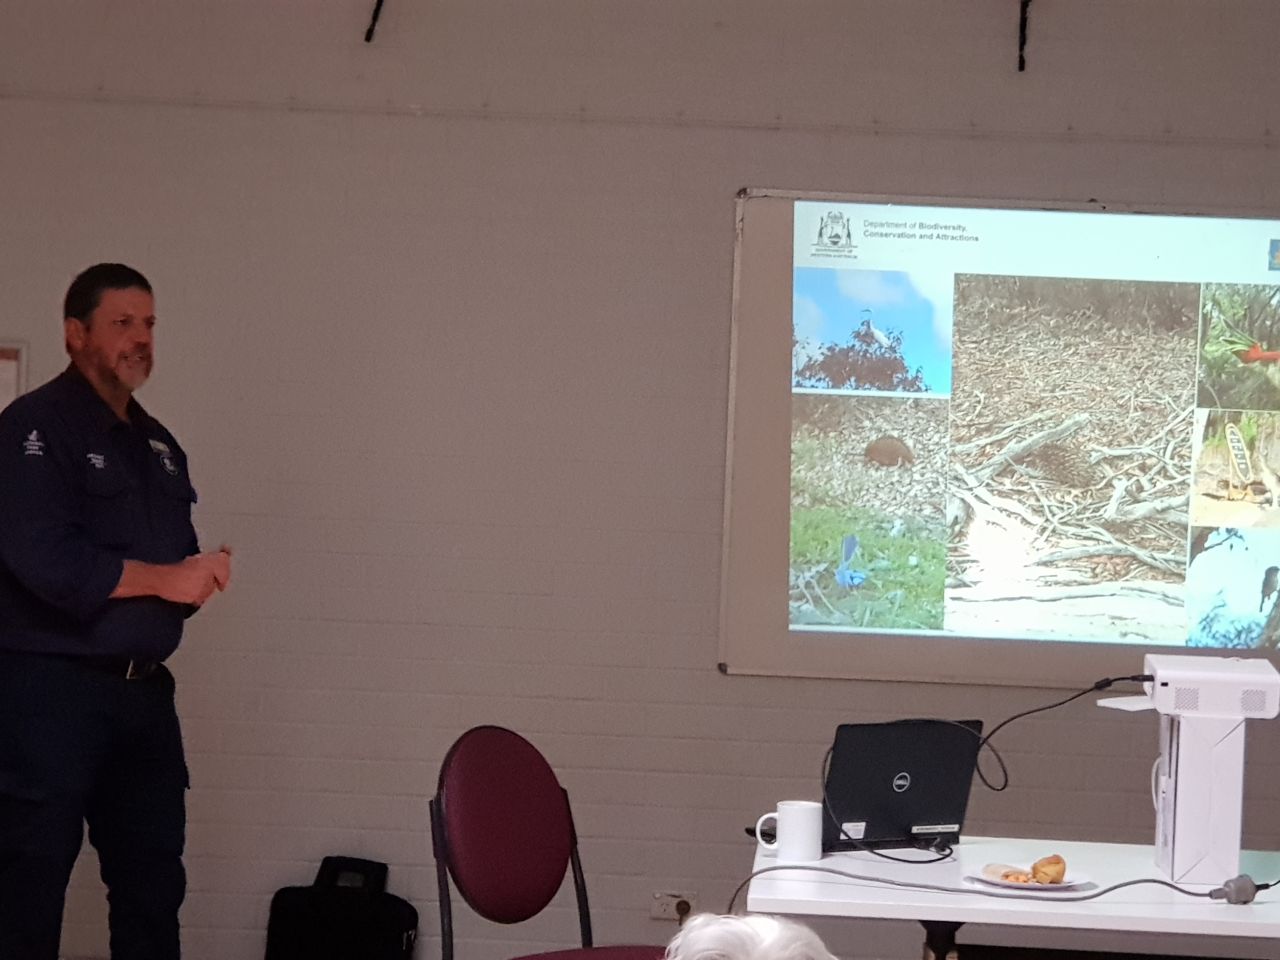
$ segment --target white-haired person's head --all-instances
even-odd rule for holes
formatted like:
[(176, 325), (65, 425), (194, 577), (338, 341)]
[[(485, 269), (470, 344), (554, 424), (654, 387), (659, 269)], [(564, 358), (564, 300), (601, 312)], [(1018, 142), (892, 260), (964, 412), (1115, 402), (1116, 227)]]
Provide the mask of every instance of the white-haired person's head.
[(835, 960), (818, 936), (806, 926), (793, 920), (765, 915), (720, 915), (705, 913), (689, 917), (667, 947), (664, 960)]

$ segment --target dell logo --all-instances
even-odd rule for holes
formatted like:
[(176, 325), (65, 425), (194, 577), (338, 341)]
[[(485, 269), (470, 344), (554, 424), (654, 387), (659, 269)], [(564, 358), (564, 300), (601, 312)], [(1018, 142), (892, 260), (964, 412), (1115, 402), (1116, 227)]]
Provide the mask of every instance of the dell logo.
[(905, 791), (910, 787), (911, 781), (910, 775), (906, 772), (901, 772), (893, 779), (892, 784), (894, 791), (900, 793)]

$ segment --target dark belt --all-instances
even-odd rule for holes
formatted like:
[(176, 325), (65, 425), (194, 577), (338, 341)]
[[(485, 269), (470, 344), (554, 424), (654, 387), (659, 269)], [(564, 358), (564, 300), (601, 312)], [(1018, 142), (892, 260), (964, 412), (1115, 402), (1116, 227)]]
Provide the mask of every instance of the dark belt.
[(160, 661), (122, 657), (102, 656), (82, 656), (73, 658), (78, 662), (97, 670), (130, 680), (144, 679), (157, 671), (160, 666)]

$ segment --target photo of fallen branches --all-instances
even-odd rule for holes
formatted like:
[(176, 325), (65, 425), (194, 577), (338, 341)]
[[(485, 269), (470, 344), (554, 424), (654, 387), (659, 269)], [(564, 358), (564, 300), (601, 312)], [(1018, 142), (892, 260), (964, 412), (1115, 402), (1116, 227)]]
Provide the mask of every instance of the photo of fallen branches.
[(947, 628), (977, 636), (1016, 636), (1141, 643), (1185, 643), (1188, 636), (1182, 589), (1186, 560), (1200, 291), (1196, 284), (963, 275), (957, 276), (948, 514)]

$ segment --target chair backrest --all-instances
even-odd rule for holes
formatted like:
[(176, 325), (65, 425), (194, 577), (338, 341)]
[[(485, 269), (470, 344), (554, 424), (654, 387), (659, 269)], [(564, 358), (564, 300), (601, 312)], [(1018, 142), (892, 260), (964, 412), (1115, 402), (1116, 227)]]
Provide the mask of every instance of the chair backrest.
[[(439, 865), (444, 863), (458, 891), (475, 912), (494, 922), (514, 923), (530, 919), (548, 905), (557, 892), (572, 861), (576, 882), (580, 880), (574, 829), (567, 795), (544, 757), (529, 741), (508, 729), (482, 725), (466, 732), (454, 743), (442, 763), (436, 795), (431, 804), (433, 839), (443, 897), (448, 894)], [(579, 889), (579, 903), (585, 907), (585, 889)]]

